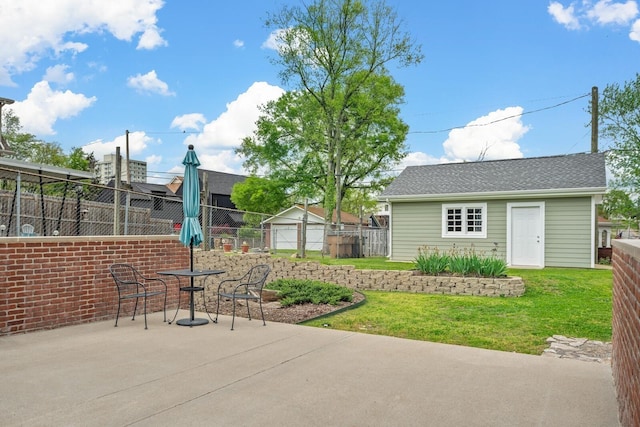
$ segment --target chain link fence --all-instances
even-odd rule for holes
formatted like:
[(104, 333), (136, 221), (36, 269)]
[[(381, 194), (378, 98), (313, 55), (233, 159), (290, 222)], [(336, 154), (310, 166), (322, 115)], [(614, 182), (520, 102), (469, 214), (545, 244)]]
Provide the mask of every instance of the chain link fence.
[[(19, 195), (14, 188), (0, 189), (0, 236), (88, 236), (111, 235), (171, 235), (179, 234), (184, 216), (181, 198), (162, 186), (154, 184), (136, 184), (136, 191), (126, 188), (117, 191), (108, 186), (75, 182), (70, 186), (61, 187), (59, 183), (56, 191), (47, 190), (48, 195), (42, 194), (41, 188), (32, 185), (22, 186)], [(236, 251), (245, 250), (300, 251), (304, 241), (306, 250), (325, 252), (331, 250), (333, 256), (341, 257), (386, 255), (387, 245), (387, 229), (347, 226), (345, 230), (331, 231), (326, 237), (324, 224), (312, 223), (304, 227), (300, 218), (279, 218), (280, 223), (268, 223), (270, 215), (248, 212), (201, 203), (200, 218), (204, 236), (203, 250), (215, 249)]]

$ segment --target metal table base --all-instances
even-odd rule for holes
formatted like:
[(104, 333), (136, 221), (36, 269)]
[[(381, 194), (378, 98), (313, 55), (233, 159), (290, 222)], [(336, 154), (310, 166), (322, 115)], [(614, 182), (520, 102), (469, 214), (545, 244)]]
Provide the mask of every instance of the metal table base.
[[(184, 326), (198, 326), (208, 324), (209, 320), (202, 318), (195, 318), (194, 293), (204, 291), (204, 286), (194, 286), (194, 277), (205, 277), (205, 281), (210, 276), (224, 273), (226, 271), (220, 270), (192, 270), (186, 269), (184, 270), (173, 270), (156, 272), (160, 275), (169, 275), (174, 276), (178, 280), (179, 292), (189, 292), (190, 296), (190, 317), (186, 319), (181, 319), (176, 322), (177, 325)], [(189, 277), (190, 281), (190, 286), (181, 286), (180, 277)], [(179, 302), (176, 313), (170, 324), (174, 321), (180, 308)], [(209, 314), (205, 303), (205, 310), (209, 316)]]

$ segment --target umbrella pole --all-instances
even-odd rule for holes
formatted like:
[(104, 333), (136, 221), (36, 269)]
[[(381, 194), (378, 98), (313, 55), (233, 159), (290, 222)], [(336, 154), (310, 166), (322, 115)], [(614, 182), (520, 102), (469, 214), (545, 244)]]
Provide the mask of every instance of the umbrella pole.
[[(194, 297), (193, 293), (194, 283), (194, 277), (195, 276), (191, 275), (190, 280), (191, 291), (190, 304), (190, 318), (193, 323), (195, 316)], [(193, 237), (191, 237), (190, 242), (190, 267), (192, 273), (194, 271), (193, 248)]]
[(190, 267), (192, 272), (194, 271), (194, 267), (193, 248), (193, 237), (191, 237), (190, 242)]

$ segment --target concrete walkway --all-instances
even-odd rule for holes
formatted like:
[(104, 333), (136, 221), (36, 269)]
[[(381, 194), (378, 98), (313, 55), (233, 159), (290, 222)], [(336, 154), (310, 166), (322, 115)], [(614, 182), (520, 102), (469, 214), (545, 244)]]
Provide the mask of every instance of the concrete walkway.
[(116, 329), (110, 321), (0, 338), (0, 425), (7, 426), (402, 426), (618, 426), (611, 370), (609, 365), (486, 350), (284, 324), (237, 319), (235, 332), (229, 330), (231, 318), (223, 317), (220, 323), (190, 328), (164, 324), (156, 313), (149, 318), (149, 330), (144, 330), (142, 318), (133, 322), (123, 317)]

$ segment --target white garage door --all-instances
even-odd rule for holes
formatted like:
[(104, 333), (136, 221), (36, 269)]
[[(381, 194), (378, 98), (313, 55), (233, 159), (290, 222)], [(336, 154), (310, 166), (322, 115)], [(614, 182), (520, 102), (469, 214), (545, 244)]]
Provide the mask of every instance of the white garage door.
[[(296, 225), (280, 225), (272, 224), (271, 243), (271, 248), (278, 250), (291, 249), (296, 250), (298, 247), (298, 229)], [(307, 235), (306, 250), (322, 250), (323, 242), (324, 229), (323, 225), (311, 224), (307, 226)]]
[(272, 225), (271, 242), (271, 248), (278, 250), (297, 249), (297, 238), (298, 232), (296, 226), (288, 225), (276, 225)]

